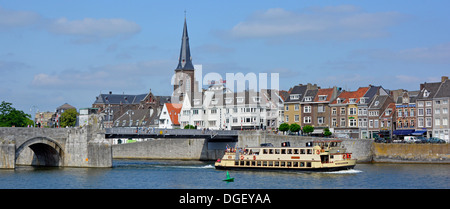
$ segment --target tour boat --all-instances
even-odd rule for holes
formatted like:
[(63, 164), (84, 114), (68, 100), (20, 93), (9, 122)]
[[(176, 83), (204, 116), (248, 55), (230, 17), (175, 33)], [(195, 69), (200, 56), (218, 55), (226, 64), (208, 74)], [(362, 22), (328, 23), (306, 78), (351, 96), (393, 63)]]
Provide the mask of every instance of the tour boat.
[(215, 168), (228, 170), (237, 169), (255, 169), (278, 170), (307, 171), (330, 171), (345, 170), (354, 168), (356, 164), (356, 159), (352, 159), (352, 153), (348, 153), (341, 140), (330, 140), (324, 141), (319, 141), (307, 142), (305, 147), (290, 147), (290, 142), (283, 142), (281, 147), (273, 147), (273, 145), (269, 143), (263, 144), (259, 147), (233, 148), (229, 147), (228, 146), (222, 159), (218, 159), (215, 163)]

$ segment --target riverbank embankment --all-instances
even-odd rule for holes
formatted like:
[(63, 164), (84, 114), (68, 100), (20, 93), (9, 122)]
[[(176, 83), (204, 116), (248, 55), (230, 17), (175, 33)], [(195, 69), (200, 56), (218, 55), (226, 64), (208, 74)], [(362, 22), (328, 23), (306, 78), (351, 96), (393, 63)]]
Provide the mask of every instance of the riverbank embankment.
[[(262, 131), (240, 131), (237, 142), (216, 142), (201, 138), (169, 138), (153, 139), (141, 142), (113, 145), (113, 158), (120, 159), (160, 159), (183, 160), (216, 160), (222, 157), (225, 149), (227, 145), (231, 147), (247, 147), (258, 146), (263, 143), (271, 143), (275, 146), (280, 146), (282, 142), (290, 142), (291, 147), (304, 146), (306, 142), (317, 140), (330, 140), (330, 138), (323, 138), (303, 136), (281, 135), (270, 134)], [(450, 163), (450, 144), (398, 144), (392, 143), (388, 144), (380, 143), (375, 143), (370, 139), (338, 139), (343, 141), (343, 145), (352, 153), (352, 157), (357, 159), (359, 163)]]

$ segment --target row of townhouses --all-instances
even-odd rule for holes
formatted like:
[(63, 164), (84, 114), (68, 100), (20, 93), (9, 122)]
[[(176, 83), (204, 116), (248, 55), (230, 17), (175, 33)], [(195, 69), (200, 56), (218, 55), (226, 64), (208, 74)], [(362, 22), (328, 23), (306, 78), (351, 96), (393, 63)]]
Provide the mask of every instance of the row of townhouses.
[(343, 90), (337, 87), (327, 88), (322, 88), (314, 84), (303, 84), (295, 85), (287, 91), (272, 89), (233, 91), (226, 87), (225, 83), (216, 83), (203, 90), (195, 77), (195, 70), (190, 52), (186, 21), (185, 19), (182, 37), (182, 41), (178, 63), (171, 81), (174, 87), (172, 96), (154, 96), (151, 91), (146, 94), (135, 95), (115, 94), (100, 94), (96, 99), (92, 107), (105, 116), (102, 123), (107, 127), (140, 127), (183, 128), (188, 125), (193, 126), (198, 129), (215, 129), (232, 130), (259, 129), (276, 131), (281, 123), (298, 124), (302, 127), (309, 125), (315, 127), (313, 135), (321, 135), (326, 127), (337, 137), (354, 138), (365, 138), (386, 137), (401, 138), (407, 135), (415, 135), (440, 138), (449, 141), (449, 118), (450, 82), (447, 77), (443, 76), (440, 82), (428, 83), (422, 83), (418, 91), (396, 90), (389, 90), (379, 86), (369, 85), (353, 91)]

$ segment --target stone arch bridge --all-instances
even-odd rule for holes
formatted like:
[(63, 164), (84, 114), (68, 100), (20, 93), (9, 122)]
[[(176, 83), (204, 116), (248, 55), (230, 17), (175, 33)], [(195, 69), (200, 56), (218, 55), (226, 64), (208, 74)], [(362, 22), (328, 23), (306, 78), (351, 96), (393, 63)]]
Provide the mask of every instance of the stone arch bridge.
[(90, 126), (80, 128), (62, 128), (58, 129), (46, 128), (0, 128), (0, 168), (6, 168), (13, 169), (18, 165), (60, 166), (61, 167), (112, 167), (112, 148), (110, 143), (105, 140), (105, 134), (100, 131), (96, 130)]

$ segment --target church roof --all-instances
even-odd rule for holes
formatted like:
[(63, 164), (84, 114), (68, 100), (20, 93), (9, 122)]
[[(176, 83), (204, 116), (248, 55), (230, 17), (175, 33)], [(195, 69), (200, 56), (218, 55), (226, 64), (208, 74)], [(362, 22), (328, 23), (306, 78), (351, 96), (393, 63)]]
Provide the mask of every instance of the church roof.
[(185, 18), (184, 25), (182, 38), (182, 42), (180, 52), (179, 62), (177, 67), (176, 70), (194, 70), (194, 67), (192, 63), (192, 59), (191, 57), (189, 43), (189, 39), (188, 35), (186, 19)]

